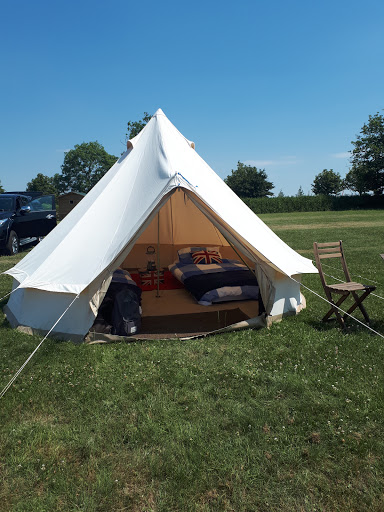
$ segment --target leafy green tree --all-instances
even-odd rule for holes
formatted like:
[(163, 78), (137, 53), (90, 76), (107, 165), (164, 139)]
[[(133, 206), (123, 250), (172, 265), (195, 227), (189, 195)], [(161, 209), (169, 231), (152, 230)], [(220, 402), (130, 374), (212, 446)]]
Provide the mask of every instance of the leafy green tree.
[(274, 195), (271, 191), (274, 187), (273, 183), (267, 180), (267, 175), (265, 170), (260, 170), (255, 167), (245, 165), (239, 161), (236, 170), (232, 170), (230, 175), (224, 180), (227, 185), (240, 197), (248, 198), (253, 197), (265, 197)]
[(345, 177), (344, 183), (346, 188), (353, 191), (358, 193), (360, 195), (370, 192), (369, 181), (369, 173), (365, 169), (356, 167), (352, 167)]
[(302, 186), (300, 186), (297, 193), (296, 192), (296, 197), (300, 197), (304, 196), (304, 192), (302, 188)]
[(371, 190), (375, 195), (382, 194), (384, 190), (384, 117), (377, 112), (374, 116), (369, 116), (368, 123), (364, 124), (360, 132), (355, 141), (351, 141), (354, 146), (351, 159), (352, 167), (352, 173), (349, 180), (353, 187), (358, 182), (358, 188), (361, 189), (361, 180), (365, 180), (365, 188), (364, 192)]
[(150, 115), (146, 112), (144, 112), (142, 120), (136, 121), (128, 121), (127, 126), (126, 140), (129, 140), (136, 136), (146, 125), (148, 123), (152, 116)]
[(285, 197), (285, 196), (282, 190), (280, 190), (277, 196), (278, 197), (282, 197), (280, 198), (284, 197)]
[(312, 185), (312, 190), (315, 195), (321, 195), (319, 194), (328, 195), (337, 195), (345, 188), (344, 183), (339, 173), (333, 171), (333, 169), (329, 170), (325, 169), (316, 176)]
[(366, 189), (370, 190), (376, 195), (382, 194), (384, 190), (384, 116), (377, 113), (373, 116), (369, 116), (368, 124), (364, 124), (356, 140), (351, 142), (354, 146), (351, 161), (354, 176), (366, 180)]
[(58, 192), (56, 187), (54, 183), (54, 179), (43, 174), (39, 172), (36, 177), (31, 180), (27, 185), (26, 191), (32, 191), (41, 192), (45, 194), (57, 194)]
[(117, 157), (106, 152), (104, 148), (98, 141), (93, 142), (83, 143), (79, 145), (75, 145), (73, 149), (65, 153), (63, 166), (61, 166), (62, 174), (58, 177), (54, 176), (54, 180), (59, 182), (59, 192), (75, 191), (79, 192), (86, 193), (96, 184), (113, 165), (116, 161)]
[(1, 180), (0, 182), (0, 193), (4, 193), (5, 191), (1, 184)]
[(61, 174), (56, 172), (52, 178), (52, 182), (54, 186), (58, 192), (58, 194), (62, 192), (61, 187)]

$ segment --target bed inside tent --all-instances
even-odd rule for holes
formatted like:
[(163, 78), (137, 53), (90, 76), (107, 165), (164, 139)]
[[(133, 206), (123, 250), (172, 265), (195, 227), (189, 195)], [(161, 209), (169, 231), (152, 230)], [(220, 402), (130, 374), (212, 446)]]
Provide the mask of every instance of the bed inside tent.
[[(141, 290), (141, 324), (139, 332), (130, 337), (134, 339), (180, 338), (197, 336), (223, 330), (265, 325), (263, 314), (264, 308), (254, 272), (255, 263), (230, 242), (228, 234), (224, 237), (222, 229), (214, 224), (198, 206), (198, 199), (190, 192), (180, 187), (173, 190), (138, 233), (135, 242), (126, 249), (130, 252), (121, 256), (118, 267), (128, 273)], [(180, 263), (183, 255), (198, 248), (217, 251), (227, 270), (232, 271), (232, 261), (238, 268), (239, 272), (221, 272), (216, 264), (203, 263), (195, 266), (204, 273), (196, 278), (200, 283), (205, 282), (215, 273), (215, 280), (219, 293), (211, 303), (199, 300), (184, 285), (192, 279), (181, 282), (178, 266), (185, 268)], [(86, 338), (87, 342), (106, 341), (121, 338), (110, 333), (102, 332), (96, 320)], [(252, 285), (257, 288), (257, 293), (245, 294), (238, 290), (237, 276), (246, 274), (253, 279)], [(230, 273), (235, 280), (231, 288), (225, 285)], [(220, 283), (224, 278), (224, 288)], [(211, 210), (210, 215), (215, 216)]]

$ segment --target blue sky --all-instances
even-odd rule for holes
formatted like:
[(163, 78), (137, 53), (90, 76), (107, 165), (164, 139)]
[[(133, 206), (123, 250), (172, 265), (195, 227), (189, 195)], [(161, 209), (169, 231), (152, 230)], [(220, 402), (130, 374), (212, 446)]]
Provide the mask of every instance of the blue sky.
[(300, 185), (308, 193), (315, 176), (325, 168), (332, 168), (343, 176), (348, 170), (350, 145), (368, 118), (384, 108), (384, 36), (383, 25), (384, 3), (380, 1), (256, 1), (143, 1), (113, 0), (97, 3), (86, 0), (46, 1), (0, 0), (0, 99), (0, 181), (6, 190), (24, 189), (28, 181), (40, 172), (51, 176), (60, 170), (65, 151), (83, 142), (98, 140), (110, 154), (120, 155), (123, 150), (127, 121), (140, 119), (144, 111), (154, 113), (159, 107), (187, 138), (195, 141), (197, 151), (221, 177), (228, 176), (239, 160), (265, 169), (277, 193), (295, 195)]

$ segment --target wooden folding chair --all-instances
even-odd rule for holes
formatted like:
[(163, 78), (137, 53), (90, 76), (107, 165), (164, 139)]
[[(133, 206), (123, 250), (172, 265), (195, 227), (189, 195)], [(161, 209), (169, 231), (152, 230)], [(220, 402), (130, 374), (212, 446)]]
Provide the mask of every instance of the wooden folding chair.
[[(332, 306), (331, 308), (323, 318), (322, 321), (328, 320), (331, 316), (334, 313), (340, 325), (344, 328), (346, 315), (341, 315), (338, 308), (346, 299), (351, 294), (355, 303), (348, 309), (347, 314), (351, 314), (358, 306), (361, 311), (367, 323), (371, 322), (362, 303), (369, 294), (376, 289), (376, 287), (353, 282), (350, 277), (343, 250), (342, 241), (337, 242), (323, 243), (314, 242), (314, 252), (316, 263), (324, 290), (327, 297)], [(340, 258), (342, 267), (345, 275), (346, 281), (335, 284), (328, 285), (322, 268), (322, 260), (328, 258)], [(332, 299), (332, 293), (341, 295), (337, 302)], [(361, 295), (358, 295), (359, 290), (363, 292)]]

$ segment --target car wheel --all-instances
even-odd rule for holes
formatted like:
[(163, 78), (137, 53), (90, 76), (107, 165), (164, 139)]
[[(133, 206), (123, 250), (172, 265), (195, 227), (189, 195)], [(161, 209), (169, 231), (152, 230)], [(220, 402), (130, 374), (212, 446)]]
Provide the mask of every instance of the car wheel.
[(6, 245), (6, 253), (9, 255), (14, 255), (18, 253), (19, 251), (19, 239), (17, 235), (14, 231), (11, 231), (9, 237), (8, 241)]

